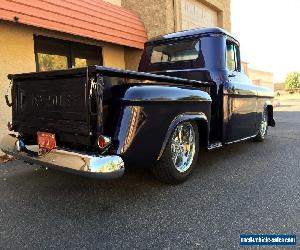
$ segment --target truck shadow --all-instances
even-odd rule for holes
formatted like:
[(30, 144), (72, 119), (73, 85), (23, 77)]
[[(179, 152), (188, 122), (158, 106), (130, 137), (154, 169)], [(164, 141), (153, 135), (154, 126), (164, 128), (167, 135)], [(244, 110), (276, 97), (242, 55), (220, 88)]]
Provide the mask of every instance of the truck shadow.
[[(127, 168), (124, 177), (113, 180), (99, 180), (86, 178), (54, 170), (44, 170), (35, 165), (31, 166), (19, 161), (11, 162), (6, 164), (6, 169), (13, 168), (13, 172), (19, 172), (13, 176), (7, 178), (7, 185), (13, 188), (16, 192), (21, 193), (25, 190), (31, 190), (38, 196), (42, 198), (51, 195), (55, 192), (56, 197), (60, 196), (67, 200), (71, 198), (66, 194), (75, 192), (83, 197), (87, 196), (91, 199), (105, 195), (109, 192), (120, 198), (125, 193), (137, 194), (151, 189), (152, 194), (156, 191), (177, 189), (181, 186), (187, 186), (191, 180), (204, 178), (207, 173), (218, 169), (224, 167), (222, 163), (225, 158), (233, 158), (237, 155), (246, 153), (253, 143), (249, 142), (245, 142), (239, 144), (227, 146), (217, 150), (208, 152), (204, 150), (201, 150), (197, 166), (194, 171), (191, 177), (187, 182), (177, 186), (172, 186), (161, 183), (152, 176), (150, 170), (142, 167), (140, 168), (136, 166)], [(17, 168), (15, 166), (17, 162)]]
[[(189, 180), (181, 185), (172, 186), (161, 183), (154, 178), (148, 169), (135, 167), (127, 169), (125, 175), (121, 178), (108, 181), (103, 181), (76, 176), (70, 174), (52, 170), (45, 171), (37, 166), (28, 166), (19, 161), (6, 163), (5, 168), (9, 173), (4, 184), (13, 192), (13, 197), (20, 197), (21, 201), (30, 191), (30, 199), (33, 199), (37, 206), (41, 206), (46, 203), (47, 206), (59, 208), (60, 202), (71, 204), (76, 207), (96, 203), (98, 208), (105, 207), (109, 204), (119, 203), (121, 201), (126, 203), (133, 199), (139, 204), (138, 197), (146, 195), (154, 199), (164, 193), (165, 200), (180, 190), (182, 195), (186, 195), (185, 192), (188, 192), (191, 185), (198, 185), (203, 188), (207, 183), (207, 179), (211, 179), (216, 173), (223, 173), (225, 176), (227, 171), (231, 171), (232, 165), (236, 166), (240, 165), (240, 161), (247, 160), (249, 155), (256, 157), (255, 154), (259, 151), (267, 149), (272, 142), (272, 130), (270, 137), (263, 143), (258, 144), (248, 141), (224, 147), (217, 150), (208, 152), (204, 150), (201, 150), (198, 164)], [(286, 116), (294, 115), (292, 112), (277, 112), (281, 121)], [(94, 210), (93, 206), (89, 206), (88, 210)], [(300, 118), (300, 112), (295, 112)], [(282, 129), (280, 129), (279, 134), (281, 133)], [(249, 163), (244, 163), (250, 165)]]
[[(19, 228), (30, 241), (57, 241), (57, 232), (66, 239), (71, 239), (76, 243), (81, 244), (84, 239), (98, 244), (102, 239), (105, 243), (110, 237), (117, 242), (135, 236), (141, 237), (142, 244), (144, 243), (141, 234), (152, 230), (158, 234), (164, 233), (168, 236), (168, 226), (176, 227), (176, 222), (179, 221), (177, 232), (184, 229), (184, 224), (181, 220), (190, 220), (199, 231), (199, 235), (205, 235), (210, 232), (206, 226), (207, 222), (206, 218), (212, 215), (209, 221), (214, 221), (217, 229), (223, 223), (224, 218), (218, 216), (224, 209), (238, 217), (242, 214), (247, 204), (251, 205), (248, 200), (248, 188), (259, 173), (261, 163), (265, 162), (265, 152), (277, 153), (285, 147), (287, 141), (277, 137), (298, 133), (300, 141), (300, 134), (297, 129), (298, 124), (288, 125), (295, 120), (295, 116), (300, 117), (300, 112), (276, 112), (277, 128), (269, 130), (269, 136), (264, 143), (253, 143), (248, 141), (224, 147), (215, 151), (207, 152), (203, 150), (200, 154), (199, 164), (188, 181), (178, 186), (170, 186), (160, 183), (145, 168), (128, 168), (124, 177), (110, 181), (101, 181), (84, 178), (56, 171), (46, 171), (34, 166), (27, 166), (19, 161), (10, 162), (0, 166), (0, 189), (2, 193), (0, 207), (3, 217), (3, 230), (9, 239), (18, 240), (19, 235), (15, 236), (15, 228)], [(225, 228), (232, 231), (236, 230), (236, 224), (232, 224), (233, 228), (229, 227), (233, 219), (229, 218)], [(258, 162), (253, 173), (251, 168), (253, 161)], [(236, 212), (232, 211), (232, 204), (242, 203), (234, 208)], [(242, 192), (244, 199), (236, 193)], [(247, 175), (241, 174), (248, 170)], [(247, 179), (253, 175), (252, 180)]]
[[(84, 223), (88, 222), (93, 223), (96, 219), (102, 225), (110, 218), (120, 217), (120, 221), (125, 216), (137, 216), (136, 213), (147, 213), (149, 208), (153, 209), (160, 210), (162, 205), (178, 204), (179, 211), (185, 203), (191, 200), (203, 200), (211, 199), (209, 194), (214, 186), (215, 178), (226, 178), (232, 170), (232, 162), (240, 166), (241, 159), (238, 157), (248, 157), (249, 153), (256, 152), (258, 145), (252, 142), (245, 142), (228, 146), (215, 151), (207, 152), (203, 150), (200, 155), (199, 164), (188, 181), (180, 185), (174, 186), (165, 185), (156, 180), (147, 169), (129, 168), (124, 176), (119, 179), (108, 181), (102, 181), (80, 177), (65, 173), (56, 171), (46, 171), (34, 166), (27, 167), (22, 163), (18, 161), (9, 163), (5, 165), (5, 169), (12, 168), (7, 175), (4, 187), (11, 197), (4, 209), (9, 209), (9, 206), (13, 206), (20, 207), (20, 218), (7, 218), (11, 221), (17, 221), (28, 216), (33, 212), (40, 213), (39, 217), (47, 221), (53, 220), (70, 221), (78, 221)], [(268, 139), (265, 143), (259, 145), (265, 147), (270, 143), (272, 139)], [(207, 209), (205, 204), (201, 209)], [(219, 191), (215, 190), (217, 197)]]
[[(53, 170), (46, 171), (36, 166), (30, 166), (26, 170), (18, 171), (18, 169), (26, 168), (23, 163), (17, 161), (17, 167), (18, 174), (16, 174), (8, 180), (7, 185), (15, 185), (21, 188), (27, 188), (22, 185), (28, 185), (28, 188), (33, 187), (37, 187), (36, 192), (46, 192), (41, 195), (45, 195), (49, 192), (53, 192), (53, 187), (59, 195), (60, 190), (71, 190), (75, 189), (80, 192), (89, 192), (90, 189), (100, 194), (104, 191), (106, 192), (108, 189), (113, 190), (117, 193), (125, 189), (133, 193), (149, 189), (172, 189), (175, 187), (162, 184), (153, 177), (148, 169), (136, 167), (131, 167), (127, 168), (125, 174), (122, 178), (108, 181), (95, 180)], [(191, 179), (200, 179), (209, 172), (224, 168), (223, 160), (227, 159), (228, 161), (233, 160), (239, 155), (244, 155), (255, 149), (258, 145), (249, 141), (231, 145), (209, 152), (201, 149), (198, 165), (192, 174)], [(275, 118), (283, 123), (296, 116), (300, 116), (300, 112), (279, 111), (275, 111)], [(7, 168), (15, 168), (15, 162), (6, 163)], [(271, 138), (268, 138), (265, 143), (259, 144), (261, 146), (270, 143)], [(187, 182), (179, 186), (189, 185), (190, 179)], [(277, 123), (277, 127), (281, 127), (283, 125)], [(277, 134), (282, 132), (282, 128), (277, 132)], [(142, 187), (139, 189), (135, 188), (138, 186)]]

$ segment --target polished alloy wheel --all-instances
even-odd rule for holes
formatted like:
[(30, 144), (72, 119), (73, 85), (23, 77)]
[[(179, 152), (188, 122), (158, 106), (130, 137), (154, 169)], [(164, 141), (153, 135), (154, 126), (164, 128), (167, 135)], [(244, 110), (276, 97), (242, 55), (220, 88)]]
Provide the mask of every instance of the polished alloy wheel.
[(267, 119), (267, 113), (265, 110), (262, 115), (262, 119), (260, 127), (260, 133), (262, 137), (264, 137), (267, 131), (268, 122)]
[(175, 167), (178, 171), (182, 173), (187, 171), (191, 166), (192, 165), (195, 153), (195, 147), (196, 149), (195, 142), (195, 134), (193, 126), (190, 123), (186, 122), (177, 126), (172, 136), (171, 141), (171, 148), (172, 160)]

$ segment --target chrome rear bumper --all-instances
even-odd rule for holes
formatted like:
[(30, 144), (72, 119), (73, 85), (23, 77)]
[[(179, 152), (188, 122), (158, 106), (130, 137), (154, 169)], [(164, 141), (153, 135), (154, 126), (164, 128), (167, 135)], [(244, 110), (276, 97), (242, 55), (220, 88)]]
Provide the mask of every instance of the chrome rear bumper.
[(26, 162), (64, 171), (89, 177), (103, 179), (109, 179), (121, 177), (124, 173), (124, 163), (121, 157), (114, 155), (107, 156), (97, 155), (91, 155), (58, 149), (53, 150), (50, 152), (40, 156), (37, 153), (37, 146), (35, 145), (27, 146), (19, 139), (10, 135), (6, 135), (0, 142), (0, 149), (7, 154), (15, 157)]

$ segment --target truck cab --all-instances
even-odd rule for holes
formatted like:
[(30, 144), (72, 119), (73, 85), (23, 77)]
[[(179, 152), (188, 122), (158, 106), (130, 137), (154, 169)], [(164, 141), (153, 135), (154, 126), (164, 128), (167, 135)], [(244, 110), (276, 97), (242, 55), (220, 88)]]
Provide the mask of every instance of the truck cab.
[(209, 140), (211, 145), (221, 145), (221, 143), (230, 143), (253, 136), (259, 127), (259, 123), (262, 113), (266, 107), (269, 111), (269, 124), (274, 125), (272, 103), (264, 98), (270, 98), (274, 94), (268, 89), (254, 85), (243, 71), (241, 64), (240, 47), (239, 43), (232, 35), (220, 28), (203, 28), (174, 33), (155, 38), (147, 42), (139, 66), (139, 71), (165, 75), (208, 82), (212, 85), (209, 93), (212, 98), (210, 132)]

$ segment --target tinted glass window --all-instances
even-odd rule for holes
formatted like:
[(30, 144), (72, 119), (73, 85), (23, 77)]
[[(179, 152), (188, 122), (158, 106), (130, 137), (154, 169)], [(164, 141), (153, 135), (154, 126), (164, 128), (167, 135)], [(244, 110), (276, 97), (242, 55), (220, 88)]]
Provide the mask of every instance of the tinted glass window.
[(172, 44), (161, 45), (155, 46), (152, 48), (151, 55), (151, 63), (159, 63), (170, 62), (187, 61), (194, 60), (198, 59), (199, 55), (200, 46), (199, 45), (199, 41), (183, 41), (185, 42), (180, 42)]
[(36, 55), (37, 71), (61, 70), (62, 69), (84, 67), (94, 65), (102, 65), (102, 52), (100, 47), (78, 43), (71, 42), (62, 40), (56, 39), (40, 36), (35, 36), (35, 51)]
[(239, 50), (238, 46), (234, 43), (229, 41), (227, 43), (226, 61), (226, 62), (228, 70), (233, 71), (240, 71), (241, 68), (240, 63), (240, 59)]
[(63, 43), (58, 42), (60, 41), (49, 39), (40, 39), (42, 37), (38, 37), (40, 38), (35, 40), (36, 55), (37, 59), (37, 63), (39, 66), (39, 71), (56, 70), (63, 69), (67, 69), (68, 67), (68, 48), (67, 44)]
[(75, 44), (73, 43), (71, 47), (72, 51), (73, 67), (84, 67), (94, 65), (100, 65), (103, 63), (100, 61), (101, 57), (101, 51), (99, 47), (95, 46), (79, 44)]

